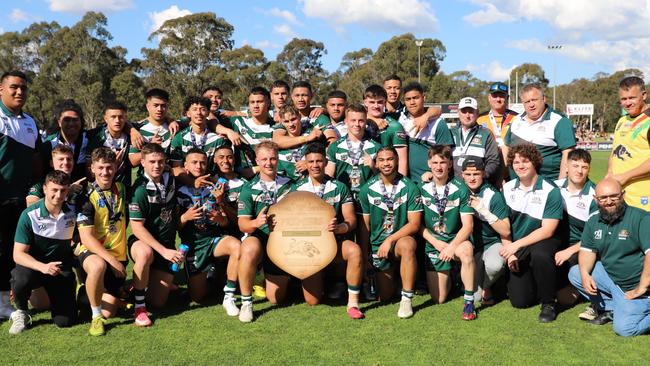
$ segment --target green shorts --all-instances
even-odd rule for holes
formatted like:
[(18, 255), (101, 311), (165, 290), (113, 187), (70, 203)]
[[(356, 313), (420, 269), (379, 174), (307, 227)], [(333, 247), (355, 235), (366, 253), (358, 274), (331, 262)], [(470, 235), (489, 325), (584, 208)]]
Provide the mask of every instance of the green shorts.
[(439, 259), (439, 251), (433, 247), (428, 241), (425, 245), (425, 265), (426, 271), (433, 271), (438, 272), (447, 271), (451, 270), (452, 266), (452, 261), (445, 262)]
[(371, 256), (369, 256), (370, 264), (375, 270), (383, 272), (388, 270), (392, 268), (395, 260), (394, 249), (394, 245), (389, 252), (387, 258), (378, 258), (377, 253), (380, 245), (372, 245), (371, 250)]
[(195, 275), (203, 272), (207, 272), (214, 261), (214, 256), (213, 254), (217, 246), (222, 239), (222, 237), (208, 237), (197, 240), (192, 243), (186, 243), (190, 248), (186, 256), (186, 262), (190, 275)]

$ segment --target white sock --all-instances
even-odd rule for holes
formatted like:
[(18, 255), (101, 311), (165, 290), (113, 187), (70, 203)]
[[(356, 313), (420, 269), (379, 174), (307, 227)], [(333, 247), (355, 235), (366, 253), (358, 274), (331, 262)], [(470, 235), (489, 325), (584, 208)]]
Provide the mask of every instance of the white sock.
[(93, 319), (97, 317), (102, 315), (101, 310), (102, 310), (101, 305), (99, 306), (95, 306), (97, 307), (91, 306), (92, 316)]

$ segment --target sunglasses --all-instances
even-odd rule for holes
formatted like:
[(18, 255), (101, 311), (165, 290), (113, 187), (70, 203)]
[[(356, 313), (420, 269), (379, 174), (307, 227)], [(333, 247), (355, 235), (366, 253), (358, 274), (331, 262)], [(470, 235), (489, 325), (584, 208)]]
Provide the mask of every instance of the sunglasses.
[(504, 84), (492, 84), (490, 88), (490, 92), (502, 92), (507, 94), (508, 92), (508, 87)]

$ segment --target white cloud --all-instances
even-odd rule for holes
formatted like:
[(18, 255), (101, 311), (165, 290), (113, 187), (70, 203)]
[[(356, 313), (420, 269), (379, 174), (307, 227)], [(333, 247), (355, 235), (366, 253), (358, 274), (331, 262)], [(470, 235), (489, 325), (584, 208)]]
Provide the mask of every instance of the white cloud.
[(301, 24), (293, 13), (287, 10), (282, 10), (276, 7), (274, 7), (268, 11), (269, 14), (273, 16), (278, 17), (286, 21), (287, 22), (294, 24), (299, 25)]
[(484, 9), (467, 15), (462, 18), (466, 22), (476, 26), (481, 26), (499, 22), (514, 22), (517, 18), (513, 15), (504, 13), (497, 9), (495, 5), (489, 3), (481, 4), (484, 8)]
[(307, 17), (320, 18), (326, 21), (339, 32), (342, 25), (357, 24), (371, 30), (382, 31), (393, 31), (398, 30), (402, 31), (435, 32), (438, 27), (438, 21), (429, 3), (421, 0), (372, 0), (360, 1), (338, 0), (298, 0), (303, 6), (302, 10)]
[(84, 13), (88, 11), (101, 11), (105, 12), (126, 10), (124, 9), (134, 8), (134, 4), (133, 0), (47, 0), (50, 4), (49, 9), (54, 12)]
[(279, 25), (275, 25), (273, 28), (274, 31), (280, 35), (283, 36), (288, 39), (293, 39), (291, 38), (297, 37), (297, 35), (288, 24), (283, 24)]
[(276, 49), (280, 48), (280, 45), (276, 43), (272, 42), (268, 40), (263, 40), (255, 43), (255, 48), (262, 49)]
[(470, 64), (466, 66), (466, 69), (474, 74), (479, 74), (487, 76), (487, 79), (493, 81), (500, 81), (508, 79), (511, 71), (517, 65), (507, 66), (502, 66), (500, 62), (495, 60), (487, 64), (476, 65)]
[(150, 30), (151, 34), (152, 33), (159, 29), (163, 25), (165, 21), (181, 17), (192, 14), (191, 10), (184, 9), (180, 9), (176, 4), (166, 9), (159, 12), (155, 12), (149, 13), (149, 17), (152, 24)]
[(29, 20), (29, 16), (25, 11), (16, 8), (11, 11), (10, 18), (10, 20), (15, 23)]

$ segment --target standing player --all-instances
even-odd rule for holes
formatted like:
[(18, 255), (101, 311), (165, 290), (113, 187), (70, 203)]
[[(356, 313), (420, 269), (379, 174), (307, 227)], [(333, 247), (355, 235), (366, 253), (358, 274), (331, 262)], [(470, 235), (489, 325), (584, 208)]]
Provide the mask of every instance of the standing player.
[[(339, 255), (347, 263), (346, 278), (348, 290), (347, 314), (352, 319), (360, 319), (364, 317), (363, 313), (359, 310), (359, 298), (362, 276), (362, 255), (360, 246), (356, 243), (349, 239), (355, 228), (356, 222), (354, 204), (349, 189), (342, 183), (328, 177), (325, 173), (325, 169), (327, 162), (324, 144), (315, 143), (307, 146), (305, 153), (305, 158), (308, 168), (309, 176), (296, 183), (291, 190), (300, 191), (305, 191), (313, 193), (334, 207), (336, 215), (328, 227), (329, 231), (333, 232), (336, 236), (339, 247)], [(320, 283), (316, 284), (316, 294), (322, 294), (322, 277), (318, 275)], [(305, 299), (314, 297), (305, 293)], [(316, 296), (315, 300), (320, 300), (320, 296)]]
[(391, 146), (395, 148), (399, 156), (399, 173), (404, 176), (408, 176), (408, 153), (406, 135), (404, 129), (400, 123), (385, 112), (386, 106), (386, 92), (380, 85), (371, 85), (365, 89), (364, 96), (364, 105), (367, 109), (368, 113), (368, 120), (367, 127), (374, 139), (378, 141), (383, 146)]
[(421, 233), (426, 242), (425, 248), (426, 258), (427, 281), (430, 295), (434, 303), (442, 303), (446, 301), (451, 285), (449, 274), (452, 267), (452, 261), (461, 262), (461, 278), (465, 289), (464, 294), (464, 306), (462, 318), (467, 321), (477, 318), (474, 309), (474, 288), (475, 266), (472, 244), (468, 241), (473, 229), (473, 211), (469, 204), (469, 193), (467, 187), (451, 174), (452, 164), (452, 154), (450, 146), (438, 145), (430, 149), (428, 164), (433, 176), (432, 183), (423, 183), (421, 189), (424, 214), (424, 226)]
[(417, 125), (416, 120), (426, 115), (425, 106), (424, 108), (425, 96), (422, 86), (418, 83), (411, 83), (404, 88), (404, 97), (407, 113), (402, 114), (399, 121), (408, 135), (409, 177), (415, 182), (420, 182), (423, 173), (427, 171), (427, 161), (428, 151), (431, 146), (438, 145), (454, 145), (453, 138), (445, 121), (441, 118), (429, 121), (423, 129), (419, 129)]
[(193, 184), (197, 187), (201, 184), (186, 173), (183, 167), (183, 161), (188, 151), (193, 148), (198, 148), (206, 152), (208, 159), (207, 171), (211, 173), (215, 170), (214, 165), (214, 156), (216, 149), (226, 143), (225, 139), (209, 130), (207, 124), (207, 118), (210, 106), (210, 102), (207, 98), (201, 97), (189, 97), (184, 104), (184, 109), (186, 114), (190, 119), (190, 125), (175, 135), (171, 143), (171, 154), (170, 158), (172, 165), (173, 174), (185, 185), (189, 185)]
[(38, 153), (40, 149), (41, 141), (36, 123), (32, 117), (22, 111), (27, 99), (27, 77), (23, 72), (17, 71), (4, 72), (0, 78), (0, 215), (2, 219), (0, 223), (0, 318), (9, 318), (13, 309), (10, 304), (9, 296), (11, 271), (14, 266), (13, 257), (14, 238), (17, 223), (20, 215), (25, 208), (24, 198), (33, 177), (39, 177), (41, 173), (41, 161)]
[(126, 225), (126, 189), (122, 183), (113, 181), (117, 170), (116, 154), (111, 148), (103, 146), (94, 150), (91, 155), (91, 172), (95, 178), (89, 188), (77, 217), (77, 221), (81, 242), (77, 252), (81, 266), (86, 275), (85, 288), (90, 303), (92, 314), (92, 319), (89, 334), (93, 336), (105, 335), (104, 326), (106, 319), (116, 314), (118, 308), (123, 304), (119, 297), (125, 281), (127, 260)]
[[(169, 154), (172, 137), (169, 124), (169, 120), (167, 116), (167, 112), (169, 100), (169, 95), (167, 91), (155, 88), (147, 91), (145, 95), (146, 101), (146, 108), (148, 113), (148, 117), (142, 121), (139, 130), (145, 142), (159, 144), (167, 154)], [(142, 174), (140, 149), (132, 145), (129, 150), (129, 159), (133, 167), (138, 167), (138, 176)]]
[(123, 184), (126, 188), (130, 187), (132, 179), (131, 174), (132, 165), (128, 157), (130, 142), (129, 134), (125, 132), (127, 125), (127, 106), (120, 102), (115, 101), (110, 103), (105, 106), (103, 116), (105, 124), (94, 129), (88, 132), (88, 151), (93, 151), (99, 147), (109, 147), (116, 155), (117, 169), (114, 180)]
[(130, 254), (134, 261), (133, 268), (136, 324), (142, 326), (150, 326), (151, 322), (146, 311), (145, 298), (153, 307), (160, 308), (166, 303), (174, 277), (170, 266), (174, 263), (180, 264), (183, 260), (183, 254), (175, 247), (176, 233), (178, 218), (178, 210), (176, 198), (174, 177), (168, 172), (164, 171), (166, 158), (164, 151), (160, 145), (151, 143), (144, 146), (141, 151), (144, 174), (136, 180), (129, 206), (129, 215), (133, 233), (128, 242)]
[(12, 288), (17, 309), (11, 316), (13, 323), (9, 332), (15, 334), (22, 332), (31, 321), (28, 310), (28, 301), (33, 289), (43, 286), (50, 300), (52, 318), (57, 327), (67, 327), (73, 325), (76, 319), (76, 279), (72, 270), (73, 254), (71, 243), (75, 225), (75, 211), (65, 203), (70, 183), (70, 177), (62, 171), (53, 171), (46, 176), (44, 186), (45, 198), (27, 209), (21, 214), (17, 227), (13, 255), (16, 266), (12, 271)]
[(273, 120), (274, 122), (278, 123), (280, 122), (279, 115), (274, 112), (276, 112), (285, 105), (286, 105), (289, 94), (290, 89), (289, 84), (282, 80), (276, 80), (271, 84), (270, 91), (270, 95), (271, 105), (269, 109), (269, 115)]
[[(228, 256), (228, 262), (226, 271), (227, 277), (224, 293), (223, 306), (229, 316), (238, 316), (239, 310), (235, 304), (234, 295), (236, 288), (239, 253), (241, 242), (234, 237), (226, 234), (229, 219), (226, 213), (227, 205), (227, 183), (218, 183), (203, 186), (197, 189), (193, 186), (181, 186), (178, 191), (178, 203), (182, 212), (180, 218), (179, 235), (183, 243), (187, 244), (190, 248), (187, 255), (190, 277), (188, 283), (191, 299), (196, 302), (202, 301), (208, 291), (208, 281), (207, 274), (213, 266), (214, 258)], [(195, 148), (190, 150), (186, 156), (184, 166), (188, 173), (197, 178), (206, 174), (207, 156), (202, 150)]]
[(314, 123), (314, 125), (321, 127), (329, 145), (330, 144), (348, 133), (344, 122), (347, 103), (347, 96), (343, 91), (335, 90), (328, 93), (326, 104), (326, 113), (319, 115)]
[(298, 81), (292, 85), (291, 94), (291, 100), (293, 105), (300, 111), (301, 119), (301, 123), (305, 124), (315, 125), (316, 118), (323, 112), (322, 108), (311, 107), (311, 102), (313, 95), (312, 85), (306, 81)]
[(62, 101), (56, 108), (55, 114), (58, 127), (58, 131), (45, 139), (42, 152), (44, 165), (48, 163), (50, 158), (50, 154), (54, 148), (60, 144), (67, 145), (72, 149), (73, 153), (74, 170), (71, 174), (71, 179), (76, 180), (86, 176), (86, 164), (90, 156), (91, 150), (88, 150), (88, 141), (87, 134), (84, 128), (84, 115), (81, 106), (71, 99)]
[(394, 288), (395, 281), (393, 264), (399, 260), (400, 276), (402, 285), (400, 306), (397, 314), (399, 318), (408, 318), (413, 315), (412, 302), (417, 266), (415, 237), (421, 225), (422, 208), (420, 192), (416, 185), (409, 179), (400, 175), (397, 168), (398, 162), (398, 155), (393, 147), (382, 147), (377, 153), (375, 160), (379, 173), (362, 186), (359, 195), (363, 216), (363, 222), (369, 235), (369, 241), (372, 257), (372, 265), (377, 271), (379, 297), (381, 301), (389, 301), (395, 293)]
[(489, 183), (485, 178), (485, 166), (481, 158), (469, 155), (462, 164), (462, 175), (465, 183), (470, 191), (469, 204), (474, 210), (472, 242), (474, 249), (474, 257), (476, 265), (475, 299), (480, 299), (483, 306), (494, 305), (494, 300), (492, 296), (491, 286), (504, 272), (506, 261), (498, 254), (503, 243), (510, 243), (510, 229), (509, 210), (502, 193)]
[[(251, 322), (253, 318), (252, 297), (252, 288), (257, 266), (264, 260), (264, 250), (268, 239), (269, 231), (267, 211), (269, 206), (273, 205), (289, 192), (291, 185), (291, 179), (277, 175), (278, 153), (278, 145), (270, 141), (263, 141), (256, 146), (256, 163), (260, 170), (258, 175), (244, 185), (241, 191), (238, 204), (239, 228), (246, 235), (242, 242), (238, 272), (242, 303), (238, 319), (243, 322)], [(277, 268), (267, 257), (264, 261), (264, 270), (266, 277), (266, 291), (267, 297), (271, 303), (276, 304), (286, 296), (280, 290), (286, 289), (286, 273)]]
[[(274, 126), (274, 140), (280, 148), (279, 155), (278, 173), (294, 180), (301, 178), (306, 171), (307, 168), (303, 152), (308, 142), (312, 142), (321, 138), (322, 134), (320, 128), (309, 125), (303, 126), (300, 121), (300, 115), (298, 110), (293, 106), (288, 105), (280, 108), (279, 113), (282, 116), (281, 123)], [(281, 133), (280, 128), (286, 134)], [(291, 139), (285, 138), (290, 137)]]

